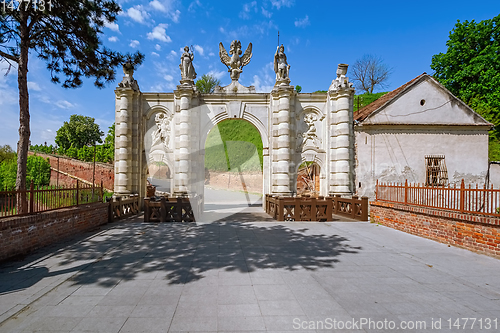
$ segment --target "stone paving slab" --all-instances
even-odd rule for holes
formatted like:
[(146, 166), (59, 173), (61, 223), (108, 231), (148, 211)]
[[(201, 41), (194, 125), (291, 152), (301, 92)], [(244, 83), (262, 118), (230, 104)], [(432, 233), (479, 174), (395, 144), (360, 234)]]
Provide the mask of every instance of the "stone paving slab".
[[(426, 328), (407, 329), (403, 332), (435, 332), (432, 326), (441, 320), (442, 332), (494, 332), (500, 330), (500, 262), (496, 259), (438, 243), (367, 222), (335, 222), (327, 223), (305, 222), (244, 222), (236, 215), (233, 220), (210, 223), (143, 223), (139, 220), (109, 224), (99, 231), (44, 249), (20, 261), (0, 264), (0, 332), (247, 332), (384, 332), (404, 330), (373, 327), (392, 320), (397, 327), (403, 322), (426, 321)], [(447, 328), (448, 318), (454, 322), (459, 318), (476, 318), (476, 325), (473, 329), (470, 322), (463, 328)], [(334, 330), (328, 326), (335, 319), (343, 329)], [(372, 326), (359, 326), (362, 320), (371, 320)], [(492, 321), (490, 329), (485, 329), (488, 318)], [(482, 331), (477, 323), (480, 319), (484, 323)], [(345, 324), (358, 324), (353, 329)]]

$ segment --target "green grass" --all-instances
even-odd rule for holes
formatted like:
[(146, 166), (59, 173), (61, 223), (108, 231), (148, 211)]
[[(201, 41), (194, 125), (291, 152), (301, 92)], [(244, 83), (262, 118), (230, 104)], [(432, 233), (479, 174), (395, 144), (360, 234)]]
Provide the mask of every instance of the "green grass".
[[(370, 104), (379, 98), (388, 93), (389, 92), (380, 92), (378, 93), (374, 93), (370, 94), (366, 93), (354, 96), (353, 107), (353, 111), (357, 111), (357, 110), (362, 108), (365, 106)], [(359, 104), (359, 109), (358, 107)]]
[(259, 132), (252, 124), (245, 120), (239, 119), (230, 119), (221, 122), (211, 130), (207, 137), (205, 145), (205, 167), (212, 171), (231, 171), (235, 172), (242, 171), (261, 171), (263, 163), (262, 151), (263, 149), (262, 141)]

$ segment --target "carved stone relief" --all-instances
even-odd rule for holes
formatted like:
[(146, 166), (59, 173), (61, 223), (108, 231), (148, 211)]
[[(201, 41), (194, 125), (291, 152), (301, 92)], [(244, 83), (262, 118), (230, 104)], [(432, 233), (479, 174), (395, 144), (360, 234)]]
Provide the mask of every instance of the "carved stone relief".
[(297, 147), (296, 151), (298, 152), (303, 151), (309, 148), (318, 149), (322, 142), (317, 133), (316, 122), (322, 119), (318, 119), (318, 115), (312, 112), (307, 112), (303, 114), (303, 120), (307, 127), (306, 131), (298, 132), (297, 137), (298, 141), (297, 143)]

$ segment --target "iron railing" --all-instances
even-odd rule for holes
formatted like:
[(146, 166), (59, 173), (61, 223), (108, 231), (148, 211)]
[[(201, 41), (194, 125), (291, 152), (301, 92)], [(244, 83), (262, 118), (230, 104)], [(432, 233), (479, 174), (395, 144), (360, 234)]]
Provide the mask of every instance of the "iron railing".
[[(80, 205), (103, 201), (103, 188), (102, 181), (100, 187), (82, 183), (77, 180), (76, 186), (61, 186), (57, 187), (49, 186), (35, 187), (32, 181), (29, 189), (16, 191), (4, 191), (0, 192), (0, 218), (12, 216), (19, 216), (30, 215), (38, 213), (62, 208), (66, 208)], [(20, 206), (26, 207), (26, 211), (21, 213), (19, 211)], [(21, 204), (24, 200), (24, 205)]]
[(500, 189), (488, 188), (484, 185), (482, 189), (479, 185), (472, 186), (470, 183), (467, 187), (462, 179), (460, 186), (426, 186), (422, 184), (409, 184), (406, 180), (404, 184), (400, 183), (377, 183), (376, 188), (376, 200), (381, 201), (405, 204), (423, 207), (442, 209), (464, 213), (468, 213), (495, 216), (500, 216)]

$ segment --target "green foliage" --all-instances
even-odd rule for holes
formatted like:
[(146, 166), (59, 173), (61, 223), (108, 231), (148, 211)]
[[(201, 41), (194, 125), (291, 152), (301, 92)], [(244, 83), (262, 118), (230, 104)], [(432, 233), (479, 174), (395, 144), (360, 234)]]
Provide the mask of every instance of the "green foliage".
[(115, 123), (113, 123), (112, 126), (109, 127), (108, 132), (108, 133), (105, 139), (104, 144), (113, 146), (114, 148), (115, 142)]
[(353, 111), (357, 111), (357, 110), (362, 108), (365, 106), (370, 104), (384, 95), (388, 93), (389, 92), (380, 92), (378, 93), (366, 93), (354, 96), (353, 107)]
[(30, 147), (30, 151), (43, 153), (48, 154), (52, 154), (56, 152), (56, 150), (54, 146), (52, 145), (46, 146), (48, 145), (31, 145)]
[(4, 161), (9, 160), (15, 157), (16, 154), (9, 145), (2, 145), (4, 146), (0, 146), (0, 163), (2, 163)]
[(302, 87), (300, 85), (296, 85), (295, 88), (298, 94), (299, 93), (302, 91)]
[[(32, 155), (27, 158), (27, 176), (26, 183), (28, 187), (32, 180), (36, 186), (48, 185), (50, 182), (50, 163), (45, 159), (40, 156)], [(17, 167), (17, 162), (15, 157), (8, 160), (6, 160), (0, 163), (0, 190), (15, 190)]]
[(29, 184), (32, 180), (35, 186), (39, 186), (48, 185), (50, 182), (50, 175), (51, 173), (49, 160), (37, 155), (32, 155), (28, 156), (27, 163), (27, 184)]
[(195, 84), (198, 91), (202, 93), (213, 93), (215, 89), (215, 87), (220, 85), (221, 81), (217, 79), (213, 76), (208, 74), (203, 74), (201, 78), (197, 80)]
[(221, 171), (262, 171), (263, 159), (262, 153), (263, 147), (261, 137), (257, 129), (250, 123), (244, 120), (238, 119), (230, 119), (222, 122), (212, 129), (208, 135), (205, 146), (205, 167), (210, 170)]
[[(456, 96), (462, 100), (487, 120), (499, 127), (500, 123), (500, 22), (500, 15), (490, 19), (479, 22), (471, 21), (457, 22), (449, 35), (446, 53), (439, 53), (432, 57), (431, 67), (435, 72), (434, 77)], [(498, 147), (500, 143), (500, 130), (496, 129), (490, 133), (490, 159), (499, 161)]]
[(101, 137), (104, 133), (100, 130), (99, 125), (94, 122), (94, 118), (75, 114), (70, 116), (70, 122), (64, 122), (63, 126), (57, 130), (55, 141), (60, 147), (67, 149), (71, 147), (80, 148), (87, 146), (93, 145), (97, 142), (102, 143)]
[(15, 188), (17, 168), (17, 162), (14, 156), (13, 158), (0, 162), (0, 191), (7, 190), (14, 190)]

